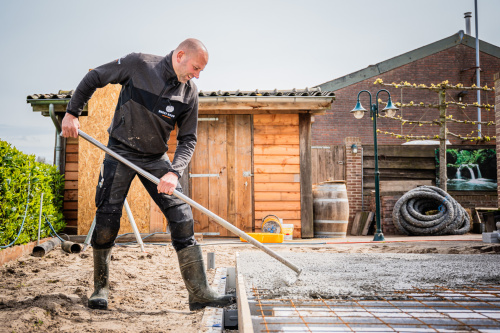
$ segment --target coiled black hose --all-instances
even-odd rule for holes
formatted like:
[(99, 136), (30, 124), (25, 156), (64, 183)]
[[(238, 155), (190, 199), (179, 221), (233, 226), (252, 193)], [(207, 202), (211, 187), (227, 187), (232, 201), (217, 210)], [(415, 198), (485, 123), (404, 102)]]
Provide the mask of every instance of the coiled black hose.
[[(470, 229), (470, 217), (463, 207), (445, 191), (437, 187), (431, 186), (422, 186), (407, 192), (397, 201), (393, 211), (393, 222), (396, 227), (402, 234), (411, 235), (444, 235), (448, 234), (455, 235), (466, 234)], [(437, 210), (437, 214), (426, 215), (426, 212), (431, 212)]]

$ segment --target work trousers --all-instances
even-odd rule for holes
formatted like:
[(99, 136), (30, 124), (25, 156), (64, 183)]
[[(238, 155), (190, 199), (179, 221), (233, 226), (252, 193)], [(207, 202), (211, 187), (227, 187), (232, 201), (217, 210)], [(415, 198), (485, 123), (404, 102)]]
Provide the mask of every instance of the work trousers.
[[(194, 237), (194, 222), (191, 207), (177, 197), (157, 192), (157, 185), (148, 180), (129, 167), (118, 161), (107, 153), (102, 165), (96, 190), (95, 204), (97, 208), (95, 229), (92, 236), (91, 244), (96, 249), (108, 249), (115, 245), (115, 241), (120, 227), (123, 205), (133, 179), (137, 175), (149, 194), (164, 214), (168, 222), (172, 238), (172, 244), (176, 252), (189, 246), (196, 245), (196, 241)], [(109, 148), (142, 169), (159, 178), (165, 175), (172, 167), (167, 154), (153, 155), (144, 155), (132, 150), (111, 137), (108, 144)], [(181, 184), (178, 184), (176, 190), (182, 192)]]

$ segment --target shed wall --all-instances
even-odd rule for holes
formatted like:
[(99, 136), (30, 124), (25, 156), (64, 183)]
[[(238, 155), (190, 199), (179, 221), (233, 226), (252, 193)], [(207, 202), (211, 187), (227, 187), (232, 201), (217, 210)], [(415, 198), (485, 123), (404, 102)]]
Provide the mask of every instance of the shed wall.
[(294, 224), (294, 237), (301, 237), (301, 229), (300, 164), (299, 127), (299, 115), (295, 114), (254, 115), (254, 177), (255, 191), (254, 195), (255, 205), (255, 226), (256, 232), (261, 231), (262, 219), (270, 213), (283, 219), (283, 223)]
[[(79, 138), (78, 163), (78, 235), (87, 234), (94, 218), (96, 209), (95, 204), (95, 190), (98, 180), (101, 165), (103, 161), (105, 153), (81, 138)], [(88, 105), (89, 113), (88, 117), (81, 117), (80, 120), (81, 129), (89, 135), (104, 144), (108, 143), (108, 136), (107, 129), (111, 122), (119, 96), (121, 85), (107, 85), (106, 87), (96, 90)], [(149, 232), (150, 212), (150, 198), (147, 192), (143, 187), (138, 178), (135, 178), (131, 186), (127, 199), (134, 217), (137, 226), (140, 232)], [(121, 221), (121, 226), (119, 233), (128, 233), (133, 231), (128, 220), (125, 210), (123, 210)]]

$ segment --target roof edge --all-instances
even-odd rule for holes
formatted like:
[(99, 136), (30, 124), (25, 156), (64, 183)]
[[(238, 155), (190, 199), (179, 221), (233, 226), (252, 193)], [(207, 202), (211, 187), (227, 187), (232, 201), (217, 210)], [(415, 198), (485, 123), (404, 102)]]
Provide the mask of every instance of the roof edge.
[[(391, 70), (421, 59), (449, 48), (461, 44), (475, 48), (475, 38), (465, 34), (462, 29), (459, 32), (451, 36), (432, 43), (397, 56), (367, 67), (363, 69), (335, 79), (315, 86), (321, 88), (322, 90), (335, 91), (370, 78), (375, 77)], [(496, 57), (500, 58), (500, 48), (492, 44), (479, 40), (479, 44), (480, 51)]]

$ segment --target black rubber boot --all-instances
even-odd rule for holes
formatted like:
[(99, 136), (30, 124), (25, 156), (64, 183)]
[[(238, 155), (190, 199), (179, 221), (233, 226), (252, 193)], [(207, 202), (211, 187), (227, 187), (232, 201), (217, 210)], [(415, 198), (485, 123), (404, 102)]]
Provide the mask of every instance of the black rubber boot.
[(223, 307), (234, 303), (235, 299), (234, 295), (228, 295), (220, 296), (209, 286), (206, 275), (202, 252), (200, 246), (196, 245), (187, 247), (177, 252), (181, 273), (187, 289), (189, 293), (189, 309), (192, 311), (204, 308), (208, 306), (213, 307)]
[(109, 282), (109, 265), (111, 257), (111, 248), (107, 249), (97, 249), (93, 248), (94, 264), (94, 291), (88, 301), (89, 308), (96, 309), (108, 309)]

